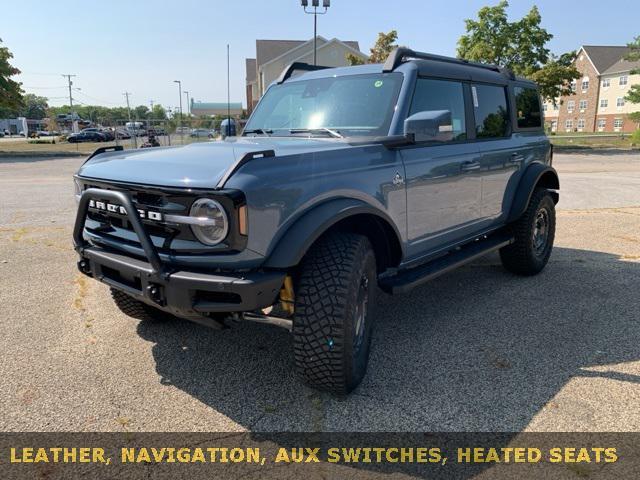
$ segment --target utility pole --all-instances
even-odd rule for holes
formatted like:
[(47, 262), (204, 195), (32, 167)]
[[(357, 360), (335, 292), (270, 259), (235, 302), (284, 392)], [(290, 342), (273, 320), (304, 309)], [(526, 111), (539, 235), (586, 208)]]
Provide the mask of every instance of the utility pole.
[(76, 133), (73, 127), (74, 123), (73, 107), (72, 88), (73, 83), (71, 79), (73, 78), (71, 77), (76, 77), (76, 75), (70, 74), (62, 74), (62, 76), (67, 78), (68, 84), (69, 93), (70, 111), (72, 127), (72, 133)]
[(229, 44), (227, 44), (227, 130), (225, 136), (225, 138), (231, 135), (231, 126), (230, 103), (230, 55)]
[(149, 133), (150, 126), (153, 113), (153, 107), (154, 103), (153, 100), (150, 100), (150, 110), (149, 115), (147, 120), (148, 122), (147, 129), (147, 133)]
[(133, 127), (131, 133), (134, 143), (135, 148), (137, 148), (137, 130), (133, 124), (132, 123), (130, 105), (129, 98), (130, 92), (124, 92), (123, 94), (126, 98), (128, 113), (129, 124)]

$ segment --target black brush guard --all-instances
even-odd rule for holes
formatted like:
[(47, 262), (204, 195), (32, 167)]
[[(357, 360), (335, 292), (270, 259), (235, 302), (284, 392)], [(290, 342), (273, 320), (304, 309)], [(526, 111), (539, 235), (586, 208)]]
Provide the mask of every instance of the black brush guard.
[[(83, 273), (158, 308), (186, 318), (200, 317), (208, 313), (251, 312), (272, 305), (276, 299), (285, 276), (284, 272), (274, 271), (255, 271), (229, 276), (173, 269), (164, 264), (142, 222), (130, 195), (126, 192), (89, 188), (80, 197), (73, 235), (74, 247), (80, 257), (78, 268)], [(109, 200), (122, 206), (146, 256), (146, 261), (135, 258), (89, 244), (84, 237), (84, 230), (89, 204), (92, 199)]]

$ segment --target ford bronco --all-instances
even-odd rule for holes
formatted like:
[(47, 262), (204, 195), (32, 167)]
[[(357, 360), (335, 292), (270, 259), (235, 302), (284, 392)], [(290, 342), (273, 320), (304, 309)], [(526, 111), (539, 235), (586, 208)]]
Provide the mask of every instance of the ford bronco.
[(98, 149), (74, 176), (78, 209), (73, 238), (81, 272), (110, 286), (115, 305), (136, 319), (183, 318), (221, 328), (231, 321), (253, 321), (277, 325), (291, 330), (296, 372), (309, 386), (337, 393), (348, 393), (360, 383), (367, 368), (378, 291), (399, 294), (492, 251), (498, 251), (505, 269), (520, 275), (535, 275), (545, 267), (553, 247), (559, 179), (552, 165), (553, 150), (544, 132), (541, 104), (537, 86), (504, 68), (399, 48), (382, 64), (327, 69), (299, 63), (289, 66), (265, 93), (239, 137), (179, 147), (124, 151), (119, 146)]

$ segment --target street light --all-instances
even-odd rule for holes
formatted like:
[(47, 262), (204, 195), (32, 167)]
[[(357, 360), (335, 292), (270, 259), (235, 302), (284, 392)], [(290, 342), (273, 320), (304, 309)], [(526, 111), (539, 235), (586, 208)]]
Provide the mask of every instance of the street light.
[(182, 117), (182, 94), (181, 81), (179, 80), (174, 80), (174, 83), (177, 83), (179, 88), (179, 107), (180, 117), (179, 122), (180, 134), (181, 142), (183, 142), (183, 138)]
[(305, 13), (314, 15), (314, 44), (313, 48), (314, 50), (313, 61), (314, 65), (317, 65), (317, 15), (322, 15), (326, 14), (328, 9), (330, 6), (330, 0), (322, 0), (322, 6), (325, 10), (319, 13), (317, 10), (320, 5), (320, 0), (311, 0), (311, 6), (313, 7), (313, 11), (307, 11), (307, 7), (309, 6), (309, 0), (301, 0), (301, 5), (303, 8)]

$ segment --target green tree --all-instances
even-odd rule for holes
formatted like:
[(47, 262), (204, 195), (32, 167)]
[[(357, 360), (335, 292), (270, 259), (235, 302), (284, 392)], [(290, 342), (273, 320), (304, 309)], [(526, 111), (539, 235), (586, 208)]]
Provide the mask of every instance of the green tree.
[(165, 109), (162, 105), (156, 104), (155, 106), (154, 104), (151, 114), (152, 119), (157, 120), (166, 120), (167, 118), (167, 113)]
[[(397, 40), (398, 34), (396, 30), (392, 30), (388, 33), (380, 32), (378, 36), (376, 43), (370, 50), (370, 55), (367, 63), (384, 63), (391, 52), (399, 46), (395, 43)], [(360, 65), (366, 62), (360, 57), (353, 54), (347, 54), (346, 58), (350, 65)]]
[(500, 65), (509, 68), (516, 74), (533, 79), (540, 85), (543, 97), (552, 99), (570, 92), (570, 82), (581, 75), (573, 65), (574, 54), (570, 53), (557, 57), (552, 55), (546, 45), (554, 36), (541, 26), (541, 16), (537, 7), (533, 6), (525, 16), (518, 20), (510, 22), (507, 15), (508, 1), (502, 0), (498, 5), (480, 8), (476, 19), (465, 19), (466, 33), (458, 41), (458, 56), (463, 59)]
[(133, 109), (132, 114), (137, 120), (146, 120), (149, 116), (150, 111), (148, 107), (144, 105), (141, 105), (137, 106)]
[[(633, 62), (640, 61), (640, 36), (636, 36), (633, 42), (626, 44), (630, 49), (629, 53), (625, 56), (625, 60)], [(640, 104), (640, 84), (635, 84), (631, 86), (629, 91), (625, 98), (628, 102), (635, 104)], [(640, 123), (640, 112), (634, 112), (628, 116), (635, 122)], [(630, 74), (640, 74), (640, 69), (633, 69)]]
[(48, 102), (48, 98), (39, 96), (32, 94), (26, 94), (23, 98), (23, 107), (19, 109), (19, 115), (30, 119), (43, 119), (47, 116)]
[[(23, 106), (23, 92), (20, 84), (10, 78), (21, 73), (20, 70), (14, 67), (9, 62), (14, 57), (7, 47), (0, 47), (0, 117), (8, 116)], [(2, 39), (0, 39), (0, 45), (2, 44)]]

